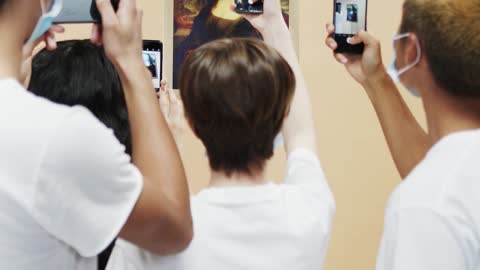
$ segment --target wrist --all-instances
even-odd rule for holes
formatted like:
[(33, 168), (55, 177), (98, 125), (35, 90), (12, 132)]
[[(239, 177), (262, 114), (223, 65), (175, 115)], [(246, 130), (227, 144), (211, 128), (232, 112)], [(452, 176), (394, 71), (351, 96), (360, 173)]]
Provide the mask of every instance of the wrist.
[(262, 29), (259, 29), (259, 31), (266, 42), (280, 38), (284, 39), (285, 38), (290, 38), (291, 35), (288, 27), (286, 23), (283, 18), (277, 18), (266, 23), (266, 27)]
[(118, 73), (121, 80), (124, 91), (128, 91), (130, 89), (136, 89), (136, 91), (144, 87), (133, 87), (134, 85), (138, 86), (140, 84), (144, 84), (152, 85), (151, 89), (148, 89), (153, 91), (152, 78), (150, 73), (144, 65), (143, 60), (133, 59), (128, 60), (126, 57), (123, 61), (115, 61), (114, 65)]
[(395, 84), (387, 72), (383, 67), (381, 70), (370, 76), (368, 78), (364, 83), (362, 83), (363, 88), (365, 89), (371, 100), (375, 100), (378, 96), (379, 93), (383, 93), (390, 89), (395, 88), (396, 90), (396, 86)]

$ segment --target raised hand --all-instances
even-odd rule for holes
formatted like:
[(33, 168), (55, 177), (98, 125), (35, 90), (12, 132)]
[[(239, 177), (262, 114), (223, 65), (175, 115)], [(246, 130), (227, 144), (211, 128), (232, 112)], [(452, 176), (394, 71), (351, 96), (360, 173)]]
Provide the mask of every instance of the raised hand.
[[(363, 42), (366, 46), (362, 55), (334, 54), (337, 61), (345, 66), (350, 75), (358, 82), (363, 85), (370, 80), (381, 77), (386, 74), (386, 70), (383, 64), (381, 53), (381, 49), (380, 42), (371, 35), (364, 31), (360, 31), (358, 34), (350, 39), (349, 43), (353, 45), (359, 44)], [(333, 35), (335, 28), (333, 24), (328, 23), (326, 27), (328, 35), (325, 41), (326, 45), (334, 52), (338, 45), (333, 38)]]
[(102, 25), (94, 25), (91, 39), (93, 43), (104, 46), (106, 54), (114, 64), (119, 62), (130, 63), (132, 60), (142, 62), (142, 21), (143, 13), (137, 0), (121, 0), (116, 14), (110, 0), (96, 0), (97, 6), (102, 18)]
[[(287, 26), (283, 17), (281, 7), (280, 0), (264, 0), (264, 10), (263, 14), (258, 15), (246, 14), (241, 15), (250, 22), (255, 28), (261, 32), (265, 31), (270, 26), (279, 24), (287, 28)], [(237, 4), (232, 4), (232, 10), (235, 10)], [(256, 2), (261, 0), (252, 0), (252, 2)]]

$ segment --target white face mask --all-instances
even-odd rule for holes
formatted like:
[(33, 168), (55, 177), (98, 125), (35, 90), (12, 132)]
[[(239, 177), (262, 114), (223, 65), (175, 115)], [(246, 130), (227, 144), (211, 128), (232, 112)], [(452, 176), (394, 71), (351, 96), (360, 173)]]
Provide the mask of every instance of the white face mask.
[(46, 5), (43, 0), (40, 0), (42, 9), (42, 15), (38, 21), (36, 26), (26, 44), (34, 42), (47, 32), (53, 24), (53, 19), (58, 16), (62, 8), (63, 4), (63, 0), (50, 0), (52, 1), (48, 7), (44, 6)]
[[(417, 52), (417, 56), (416, 60), (412, 63), (398, 70), (396, 64), (395, 42), (401, 39), (408, 37), (411, 33), (403, 33), (405, 34), (394, 35), (393, 39), (394, 55), (393, 61), (391, 65), (388, 70), (388, 74), (389, 74), (393, 81), (397, 83), (400, 82), (400, 76), (408, 71), (415, 66), (420, 63), (421, 59), (421, 47), (418, 41), (419, 40), (416, 40)], [(421, 96), (420, 95), (416, 89), (407, 88), (408, 91), (413, 95), (417, 97)]]

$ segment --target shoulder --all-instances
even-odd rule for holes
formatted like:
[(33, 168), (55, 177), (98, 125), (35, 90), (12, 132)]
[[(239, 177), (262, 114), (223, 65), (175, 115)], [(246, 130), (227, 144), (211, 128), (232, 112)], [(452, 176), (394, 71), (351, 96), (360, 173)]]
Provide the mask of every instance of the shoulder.
[(428, 209), (436, 213), (457, 218), (480, 227), (480, 197), (476, 195), (480, 189), (480, 169), (478, 165), (480, 162), (480, 139), (479, 142), (469, 145), (470, 150), (453, 153), (449, 156), (443, 155), (432, 156), (428, 157), (417, 166), (414, 170), (396, 189), (392, 194), (389, 201), (386, 214), (401, 211), (404, 209)]

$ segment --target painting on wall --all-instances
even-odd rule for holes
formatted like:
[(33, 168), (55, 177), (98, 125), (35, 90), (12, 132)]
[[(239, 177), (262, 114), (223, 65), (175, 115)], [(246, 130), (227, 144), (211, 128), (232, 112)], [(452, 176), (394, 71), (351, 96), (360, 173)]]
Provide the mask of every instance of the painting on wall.
[[(246, 37), (261, 38), (261, 35), (251, 26), (249, 22), (230, 9), (233, 0), (173, 0), (173, 25), (171, 25), (173, 32), (173, 36), (171, 48), (173, 57), (172, 61), (173, 81), (173, 87), (177, 88), (180, 69), (186, 57), (193, 50), (211, 41), (223, 38), (236, 37)], [(288, 24), (292, 24), (292, 2), (298, 1), (281, 0), (282, 8), (285, 20)]]

